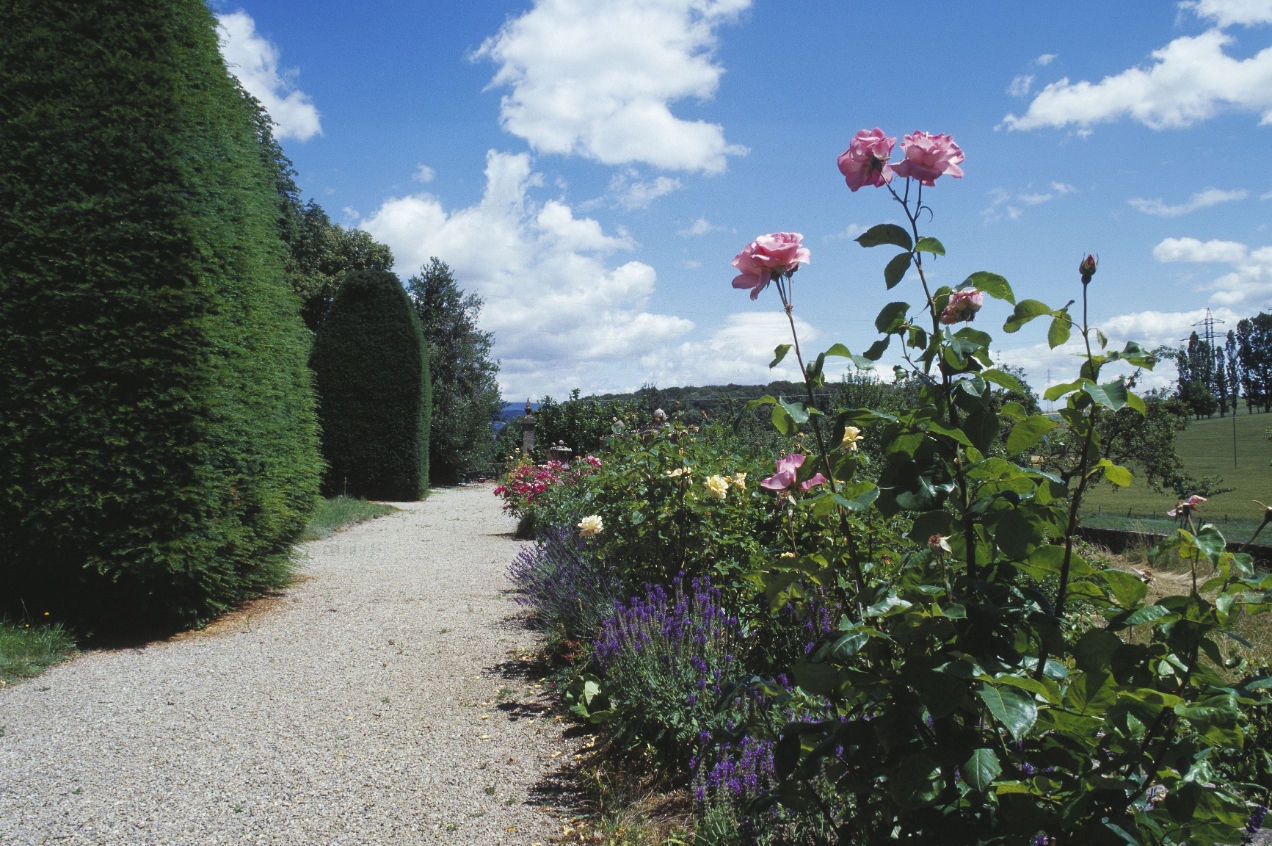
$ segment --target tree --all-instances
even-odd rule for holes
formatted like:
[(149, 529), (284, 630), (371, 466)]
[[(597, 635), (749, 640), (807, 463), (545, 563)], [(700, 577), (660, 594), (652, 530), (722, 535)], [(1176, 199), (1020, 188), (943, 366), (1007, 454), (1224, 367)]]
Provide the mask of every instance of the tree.
[(405, 283), (428, 343), (433, 391), (433, 404), (430, 440), (430, 465), (433, 482), (453, 485), (464, 470), (491, 462), (493, 457), (492, 418), (501, 410), (502, 402), (496, 378), (500, 364), (489, 357), (494, 335), (480, 330), (477, 323), (483, 300), (475, 294), (465, 294), (458, 286), (450, 268), (435, 256)]
[(0, 614), (39, 609), (96, 628), (202, 621), (244, 597), (282, 584), (290, 570), (290, 553), (313, 508), (320, 468), (305, 332), (284, 283), (275, 176), (267, 167), (252, 109), (220, 57), (214, 20), (203, 0), (15, 0), (0, 6), (0, 111), (0, 155), (0, 409)]
[(301, 300), (301, 316), (311, 331), (316, 333), (332, 302), (339, 286), (349, 272), (356, 270), (390, 270), (395, 262), (390, 248), (377, 242), (365, 231), (334, 226), (322, 207), (312, 199), (305, 203), (295, 180), (296, 173), (292, 163), (273, 134), (273, 121), (257, 98), (243, 92), (251, 110), (263, 160), (273, 176), (277, 195), (279, 235), (286, 247), (286, 277), (289, 289)]
[(351, 271), (338, 290), (330, 310), (317, 335), (310, 360), (318, 392), (324, 456), (329, 464), (323, 488), (328, 495), (345, 494), (383, 500), (413, 501), (421, 498), (428, 488), (431, 393), (428, 350), (414, 308), (396, 275), (384, 270)]
[(1272, 410), (1272, 314), (1261, 313), (1254, 317), (1240, 321), (1237, 328), (1238, 356), (1242, 373), (1242, 388), (1245, 394), (1248, 410), (1252, 412), (1257, 406), (1266, 412)]

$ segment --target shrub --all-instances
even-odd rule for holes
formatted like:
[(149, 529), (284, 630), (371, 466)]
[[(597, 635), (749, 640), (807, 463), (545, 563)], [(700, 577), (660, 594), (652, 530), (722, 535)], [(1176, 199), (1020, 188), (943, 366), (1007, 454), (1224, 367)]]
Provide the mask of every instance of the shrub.
[(722, 608), (720, 592), (705, 578), (693, 578), (686, 589), (684, 576), (676, 578), (672, 594), (660, 585), (649, 586), (644, 597), (635, 597), (606, 621), (595, 647), (595, 661), (604, 673), (605, 690), (612, 703), (613, 715), (609, 722), (618, 738), (632, 749), (651, 745), (664, 763), (674, 768), (686, 768), (690, 758), (706, 744), (712, 731), (724, 727), (728, 717), (715, 709), (723, 687), (736, 681), (742, 674), (741, 662), (734, 657), (739, 646), (738, 620)]
[(589, 643), (602, 623), (613, 614), (615, 604), (623, 597), (621, 583), (596, 557), (588, 554), (588, 543), (567, 527), (553, 527), (540, 533), (538, 543), (520, 551), (509, 568), (509, 578), (521, 592), (516, 601), (530, 609), (538, 626), (545, 634), (550, 651), (557, 652)]
[(225, 70), (210, 9), (201, 0), (77, 2), (17, 0), (0, 7), (0, 92), (5, 130), (0, 135), (0, 409), (0, 602), (15, 614), (22, 603), (89, 626), (194, 622), (286, 580), (290, 550), (314, 504), (320, 468), (304, 328), (284, 284), (276, 193), (246, 99)]
[(413, 305), (396, 276), (386, 271), (352, 271), (342, 284), (316, 338), (310, 361), (318, 392), (324, 456), (329, 464), (323, 487), (328, 496), (338, 494), (384, 500), (413, 501), (424, 495), (428, 485), (428, 445), (431, 397), (427, 349)]

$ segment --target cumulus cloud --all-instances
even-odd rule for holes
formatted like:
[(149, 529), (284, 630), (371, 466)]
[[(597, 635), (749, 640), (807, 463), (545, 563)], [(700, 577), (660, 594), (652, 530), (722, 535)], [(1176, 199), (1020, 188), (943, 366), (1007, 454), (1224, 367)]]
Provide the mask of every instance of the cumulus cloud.
[[(1235, 59), (1224, 51), (1235, 39), (1217, 27), (1196, 36), (1181, 37), (1151, 54), (1155, 62), (1147, 67), (1134, 67), (1095, 83), (1084, 81), (1072, 83), (1067, 77), (1043, 87), (1022, 116), (1009, 114), (1003, 120), (1011, 131), (1075, 125), (1085, 130), (1095, 124), (1127, 116), (1153, 129), (1181, 128), (1209, 118), (1222, 111), (1231, 110), (1261, 113), (1261, 124), (1272, 124), (1272, 46), (1247, 59)], [(1238, 22), (1236, 8), (1244, 4), (1215, 0), (1205, 5), (1232, 7), (1224, 20)]]
[(424, 193), (389, 199), (360, 226), (393, 249), (402, 273), (413, 272), (434, 255), (449, 263), (464, 288), (486, 298), (481, 325), (496, 336), (495, 355), (502, 360), (501, 385), (512, 396), (560, 393), (578, 385), (641, 383), (630, 371), (633, 362), (648, 351), (675, 342), (695, 327), (691, 321), (646, 310), (656, 285), (655, 269), (639, 261), (613, 262), (611, 256), (636, 246), (626, 233), (607, 234), (595, 219), (575, 217), (572, 208), (559, 201), (536, 202), (529, 193), (544, 182), (533, 170), (529, 155), (491, 151), (487, 155), (485, 193), (476, 206), (447, 210), (437, 198)]
[[(774, 380), (798, 380), (800, 376), (792, 354), (776, 368), (768, 369), (775, 346), (790, 342), (790, 327), (784, 314), (776, 310), (771, 311), (736, 313), (727, 316), (723, 325), (715, 329), (705, 341), (691, 341), (650, 351), (640, 359), (646, 380), (661, 386), (717, 384), (765, 384)], [(803, 348), (815, 341), (819, 332), (796, 315), (795, 321)], [(838, 378), (839, 370), (831, 371), (841, 360), (830, 359), (827, 370), (828, 378)]]
[(1057, 54), (1051, 53), (1044, 54), (1040, 54), (1035, 61), (1038, 66), (1046, 66), (1053, 62), (1057, 58)]
[(1182, 204), (1170, 205), (1159, 199), (1150, 200), (1139, 198), (1130, 199), (1128, 203), (1142, 213), (1163, 217), (1177, 217), (1201, 209), (1227, 202), (1245, 199), (1249, 195), (1247, 190), (1223, 190), (1215, 188), (1208, 188), (1200, 192), (1193, 194), (1189, 201)]
[(491, 60), (499, 67), (489, 87), (512, 89), (501, 98), (501, 125), (507, 131), (526, 140), (537, 152), (588, 157), (609, 165), (643, 163), (660, 169), (715, 173), (726, 170), (728, 156), (745, 154), (746, 149), (726, 142), (721, 125), (679, 118), (671, 112), (671, 105), (686, 98), (709, 99), (717, 89), (723, 68), (713, 60), (717, 27), (735, 21), (751, 0), (536, 0), (533, 8), (507, 23), (472, 55)]
[(304, 141), (322, 132), (318, 111), (307, 95), (292, 84), (293, 72), (279, 72), (279, 49), (256, 32), (254, 19), (243, 10), (218, 16), (220, 49), (229, 70), (249, 93), (262, 103), (276, 126), (276, 134), (279, 139), (293, 138)]
[[(1204, 319), (1207, 310), (1203, 309), (1175, 312), (1147, 311), (1118, 315), (1096, 323), (1109, 339), (1109, 349), (1120, 349), (1129, 341), (1135, 341), (1148, 350), (1163, 346), (1176, 346), (1194, 330), (1194, 325)], [(1040, 394), (1051, 385), (1069, 381), (1075, 376), (1085, 351), (1076, 332), (1070, 342), (1053, 350), (1044, 342), (1028, 346), (994, 351), (996, 361), (1025, 368), (1030, 385)], [(1139, 385), (1142, 390), (1169, 387), (1177, 376), (1172, 362), (1161, 362), (1154, 370), (1143, 373)], [(1234, 325), (1241, 317), (1230, 309), (1221, 308), (1211, 311), (1214, 317)], [(1131, 373), (1132, 367), (1119, 364), (1107, 366), (1103, 375), (1109, 379)], [(1032, 324), (1021, 332), (1035, 331), (1040, 334), (1044, 329), (1034, 330)], [(1046, 325), (1041, 321), (1035, 321), (1040, 328)]]
[(1238, 242), (1215, 240), (1204, 242), (1194, 238), (1166, 238), (1154, 248), (1153, 255), (1160, 262), (1213, 263), (1232, 265), (1232, 270), (1208, 283), (1205, 287), (1213, 292), (1209, 301), (1221, 306), (1243, 306), (1247, 308), (1265, 308), (1272, 304), (1272, 247), (1266, 246), (1251, 250), (1247, 245)]
[(426, 184), (432, 182), (436, 175), (435, 170), (427, 165), (419, 164), (412, 177), (416, 181)]
[(1198, 16), (1212, 20), (1221, 28), (1236, 24), (1245, 26), (1272, 23), (1272, 0), (1195, 0), (1191, 2), (1183, 2), (1179, 4), (1181, 8), (1190, 9)]

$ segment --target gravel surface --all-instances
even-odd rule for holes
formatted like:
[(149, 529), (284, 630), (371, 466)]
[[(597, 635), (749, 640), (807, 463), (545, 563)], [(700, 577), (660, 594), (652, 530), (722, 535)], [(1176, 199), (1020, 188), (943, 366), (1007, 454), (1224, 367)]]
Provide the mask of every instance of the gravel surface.
[(398, 504), (403, 510), (303, 547), (302, 581), (284, 595), (201, 632), (143, 648), (89, 652), (30, 681), (0, 689), (0, 844), (401, 844), (437, 841), (470, 844), (545, 844), (562, 829), (557, 808), (573, 801), (564, 772), (577, 750), (540, 694), (527, 660), (536, 636), (521, 625), (504, 573), (518, 546), (489, 484), (436, 491), (426, 502)]

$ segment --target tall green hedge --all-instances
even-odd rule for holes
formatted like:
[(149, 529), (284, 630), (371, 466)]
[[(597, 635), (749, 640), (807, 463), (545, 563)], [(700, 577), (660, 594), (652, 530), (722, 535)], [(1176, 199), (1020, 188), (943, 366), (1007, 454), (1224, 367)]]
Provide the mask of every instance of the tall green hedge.
[(8, 0), (0, 5), (0, 298), (0, 611), (53, 612), (90, 626), (197, 621), (284, 580), (291, 550), (315, 502), (321, 468), (304, 327), (285, 285), (278, 201), (246, 100), (220, 58), (214, 21), (203, 0)]
[(420, 499), (427, 490), (431, 401), (428, 351), (414, 307), (397, 276), (384, 270), (351, 271), (342, 283), (318, 333), (310, 359), (318, 391), (324, 455), (328, 465), (324, 487), (329, 496), (340, 493), (382, 500), (410, 501)]

